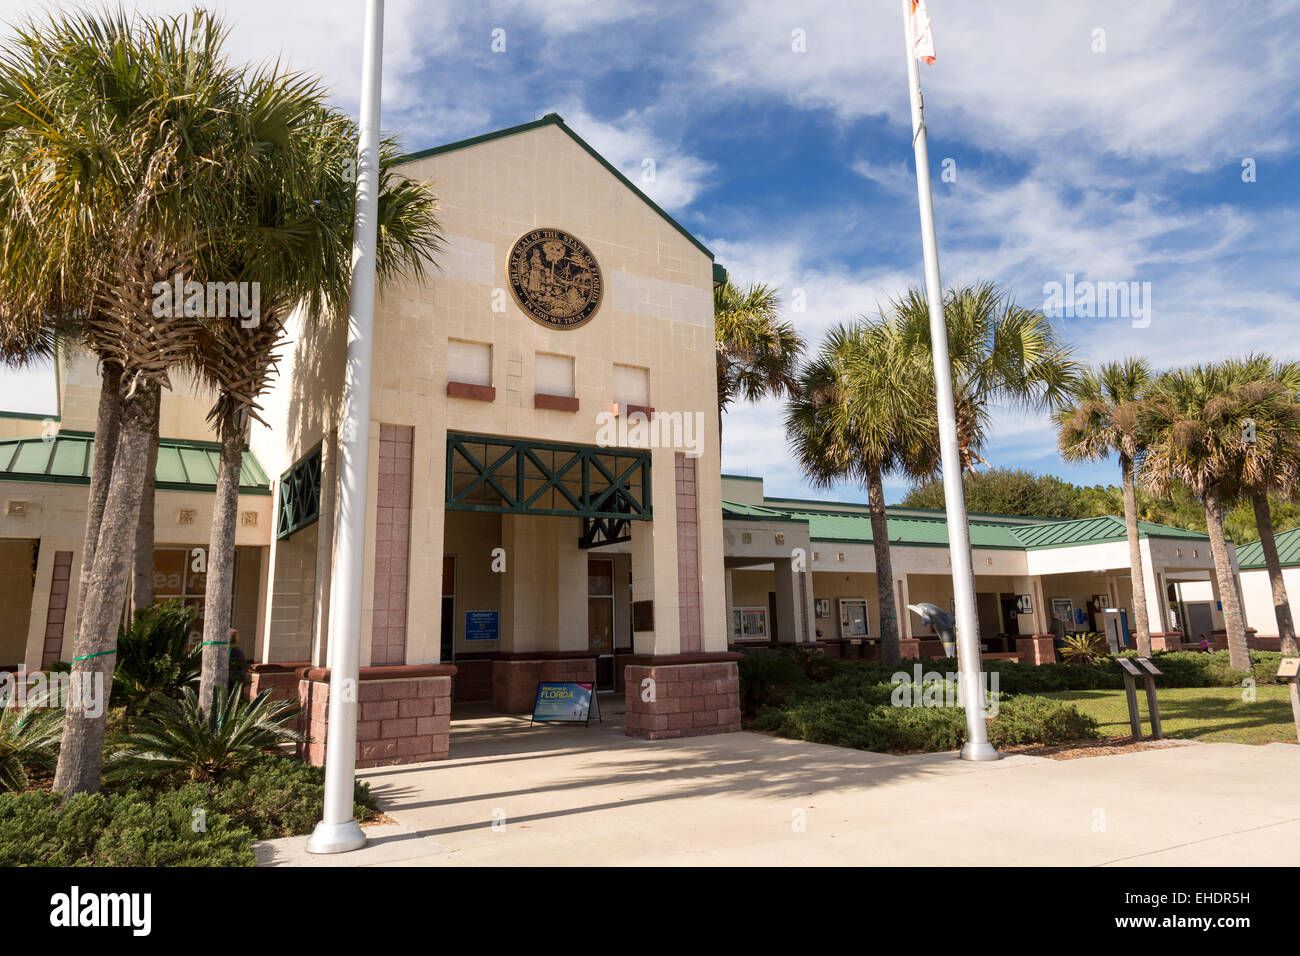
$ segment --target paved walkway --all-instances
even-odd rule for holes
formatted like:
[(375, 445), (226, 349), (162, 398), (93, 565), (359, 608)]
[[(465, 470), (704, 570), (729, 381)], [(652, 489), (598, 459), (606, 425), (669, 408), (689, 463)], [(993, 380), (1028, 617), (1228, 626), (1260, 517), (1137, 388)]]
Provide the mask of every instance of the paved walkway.
[[(269, 841), (254, 848), (265, 865), (912, 865), (1295, 865), (1300, 863), (1300, 746), (1197, 744), (1067, 761), (1014, 755), (990, 764), (964, 763), (951, 754), (898, 757), (742, 733), (653, 743), (623, 736), (621, 714), (607, 713), (604, 725), (528, 727), (527, 719), (492, 716), (482, 709), (453, 722), (451, 760), (362, 771), (394, 823), (367, 827), (370, 844), (350, 854), (316, 858), (305, 853), (305, 836)], [(621, 700), (601, 697), (609, 710), (621, 710)]]

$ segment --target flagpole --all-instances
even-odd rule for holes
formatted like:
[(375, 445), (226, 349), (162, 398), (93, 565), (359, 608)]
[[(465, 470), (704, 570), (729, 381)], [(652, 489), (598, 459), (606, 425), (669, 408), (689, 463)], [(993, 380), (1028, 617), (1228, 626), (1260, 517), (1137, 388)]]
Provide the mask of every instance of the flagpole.
[(966, 714), (967, 740), (961, 752), (962, 759), (977, 761), (998, 760), (999, 754), (988, 741), (984, 701), (968, 523), (957, 434), (949, 352), (932, 200), (927, 139), (919, 77), (919, 64), (914, 52), (911, 11), (912, 0), (902, 0), (914, 149), (924, 255), (926, 287), (936, 385), (937, 412), (955, 608), (959, 681)]
[(354, 816), (360, 650), (366, 524), (378, 208), (379, 140), (384, 0), (367, 0), (359, 123), (351, 282), (344, 385), (344, 412), (339, 434), (340, 460), (337, 534), (335, 542), (329, 620), (329, 685), (324, 804), (323, 817), (307, 842), (308, 852), (322, 854), (346, 852), (365, 846), (366, 838)]

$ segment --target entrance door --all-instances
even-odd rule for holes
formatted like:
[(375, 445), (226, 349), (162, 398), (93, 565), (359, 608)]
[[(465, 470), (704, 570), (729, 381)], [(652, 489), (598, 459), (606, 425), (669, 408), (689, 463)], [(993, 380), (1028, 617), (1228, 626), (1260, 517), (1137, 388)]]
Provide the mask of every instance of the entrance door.
[(596, 662), (596, 681), (598, 690), (614, 690), (616, 673), (614, 655), (614, 572), (612, 559), (588, 558), (588, 650), (598, 655)]
[(452, 663), (454, 659), (455, 615), (455, 582), (456, 560), (454, 556), (446, 555), (443, 561), (441, 624), (440, 639), (440, 663)]

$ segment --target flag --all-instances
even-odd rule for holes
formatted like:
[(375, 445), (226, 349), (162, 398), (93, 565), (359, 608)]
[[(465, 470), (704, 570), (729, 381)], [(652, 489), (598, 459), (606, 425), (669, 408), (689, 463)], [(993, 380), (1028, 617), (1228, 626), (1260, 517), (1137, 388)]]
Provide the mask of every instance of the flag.
[(926, 6), (925, 0), (911, 0), (911, 13), (910, 24), (912, 40), (912, 53), (915, 58), (931, 65), (934, 64), (936, 58), (931, 24)]

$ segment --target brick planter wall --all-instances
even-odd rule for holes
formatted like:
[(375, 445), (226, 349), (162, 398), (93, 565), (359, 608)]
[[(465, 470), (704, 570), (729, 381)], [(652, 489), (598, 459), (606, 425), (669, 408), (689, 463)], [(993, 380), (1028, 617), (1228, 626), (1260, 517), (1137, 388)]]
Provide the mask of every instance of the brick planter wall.
[[(709, 655), (717, 660), (695, 663), (656, 663), (653, 657), (648, 664), (629, 664), (626, 669), (625, 703), (626, 707), (625, 732), (628, 736), (662, 739), (735, 732), (741, 729), (738, 668), (734, 655)], [(643, 701), (643, 682), (648, 678), (653, 680), (654, 700)]]
[(1053, 663), (1056, 659), (1053, 635), (1021, 635), (1016, 638), (1017, 651), (1020, 663), (1036, 664)]
[(594, 657), (587, 658), (497, 659), (492, 662), (492, 705), (495, 710), (508, 714), (531, 713), (536, 699), (537, 682), (545, 681), (580, 682), (594, 683), (596, 666)]
[[(363, 668), (359, 689), (359, 708), (357, 730), (357, 766), (361, 768), (423, 762), (447, 758), (449, 750), (452, 666), (410, 667), (421, 674), (409, 677), (389, 675), (404, 669), (397, 667)], [(305, 739), (299, 748), (299, 755), (314, 765), (321, 766), (325, 762), (329, 691), (328, 673), (323, 667), (299, 670), (299, 697), (303, 712), (301, 729)]]
[(250, 700), (263, 691), (270, 690), (272, 699), (277, 700), (286, 700), (299, 699), (299, 679), (297, 671), (302, 668), (310, 666), (310, 662), (295, 662), (293, 663), (253, 663), (248, 666), (249, 681), (247, 687), (246, 694)]

